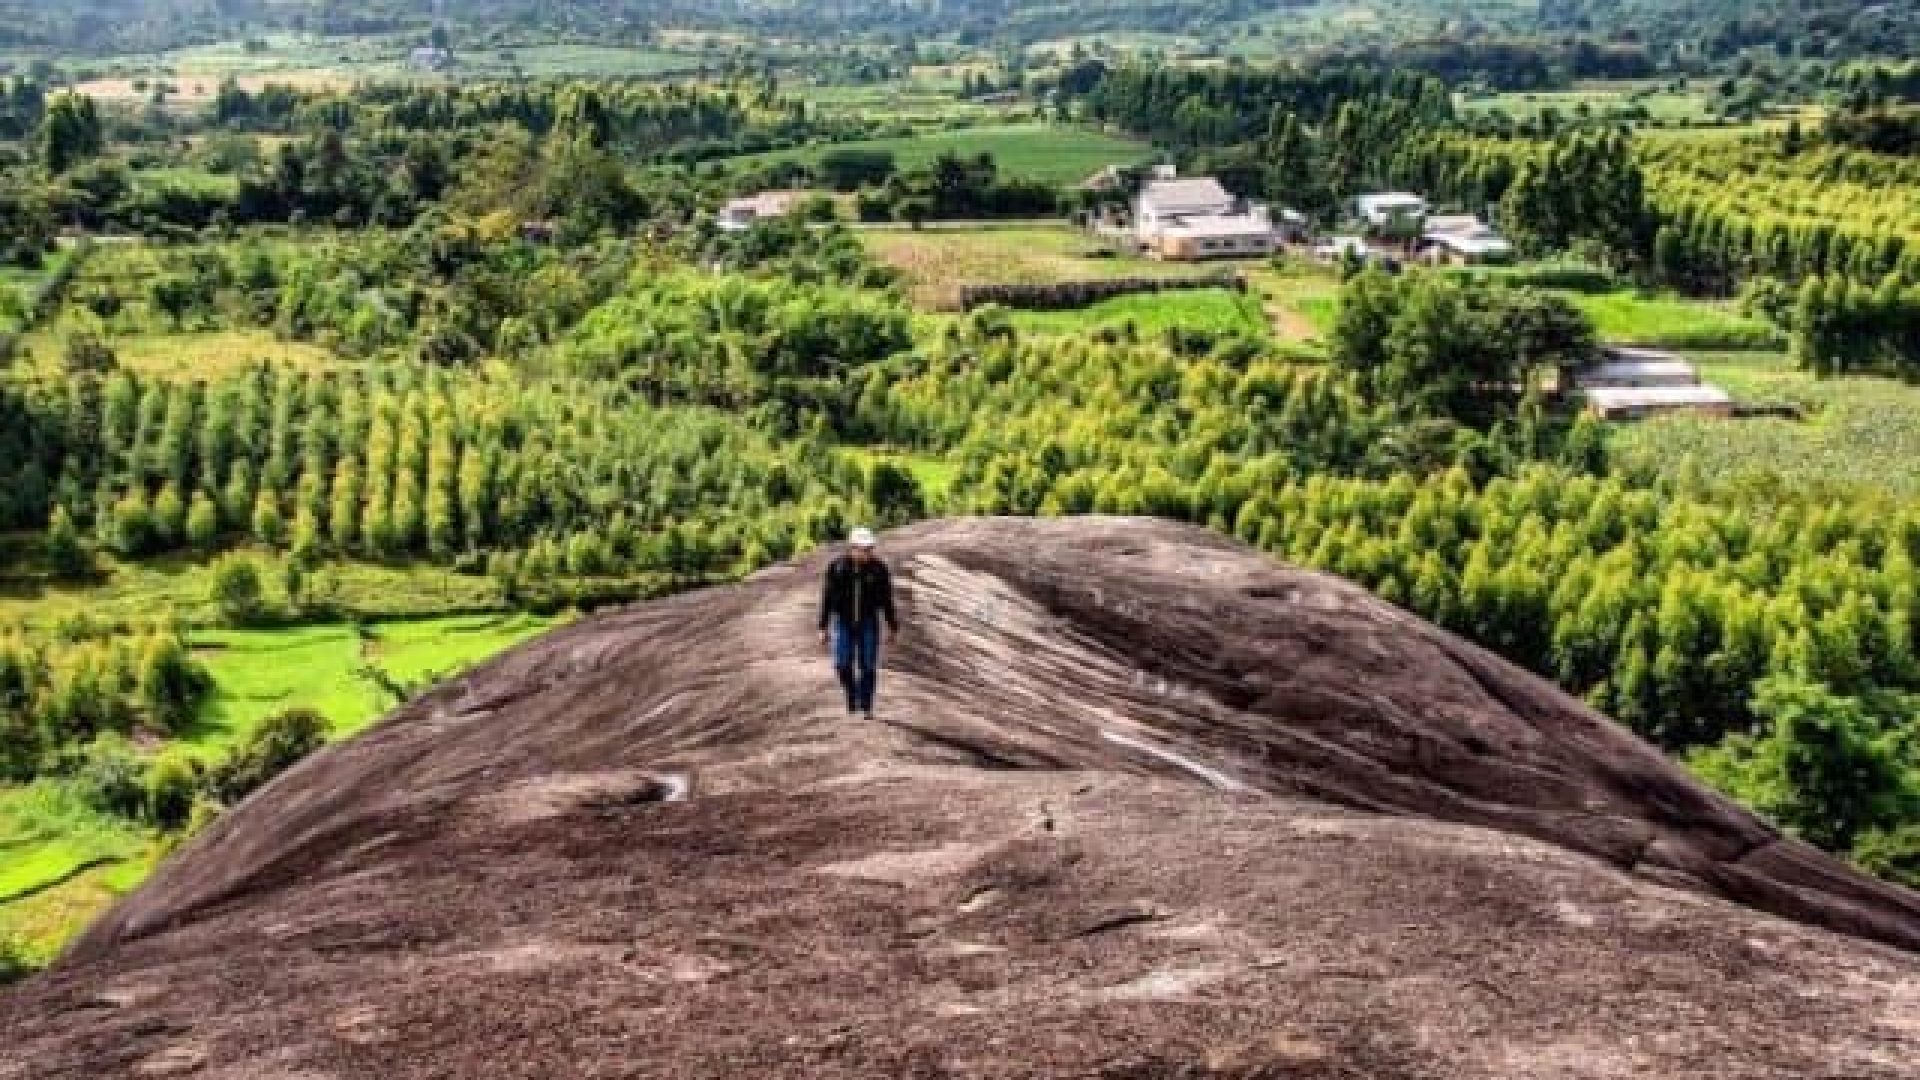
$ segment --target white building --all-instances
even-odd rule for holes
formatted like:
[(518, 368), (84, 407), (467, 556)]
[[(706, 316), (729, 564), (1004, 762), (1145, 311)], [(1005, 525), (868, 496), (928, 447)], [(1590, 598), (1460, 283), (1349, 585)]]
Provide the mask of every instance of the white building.
[(1620, 346), (1605, 346), (1602, 350), (1602, 360), (1578, 373), (1577, 380), (1582, 388), (1606, 387), (1662, 387), (1698, 385), (1701, 381), (1695, 367), (1677, 354), (1657, 350)]
[(453, 57), (449, 49), (433, 46), (421, 46), (415, 48), (409, 53), (408, 65), (417, 70), (438, 72), (452, 67)]
[(1420, 244), (1429, 261), (1439, 264), (1477, 265), (1510, 261), (1513, 255), (1512, 245), (1476, 215), (1439, 215), (1426, 218)]
[(1210, 258), (1259, 257), (1271, 254), (1278, 246), (1278, 236), (1270, 210), (1262, 204), (1243, 204), (1212, 177), (1156, 179), (1146, 184), (1135, 200), (1133, 222), (1135, 243), (1141, 248), (1163, 259), (1186, 261)]
[(1605, 420), (1634, 420), (1667, 413), (1687, 412), (1716, 417), (1733, 416), (1733, 402), (1725, 391), (1709, 384), (1670, 386), (1591, 386), (1583, 390), (1589, 411), (1597, 418)]
[(1429, 214), (1430, 208), (1426, 200), (1418, 195), (1402, 192), (1364, 194), (1355, 200), (1358, 214), (1368, 227), (1376, 230), (1417, 228)]
[(1370, 257), (1371, 252), (1364, 238), (1359, 236), (1345, 235), (1332, 237), (1328, 240), (1314, 247), (1313, 254), (1316, 260), (1326, 263), (1337, 263), (1350, 256), (1363, 261)]
[(1575, 381), (1594, 416), (1608, 420), (1632, 420), (1665, 413), (1686, 412), (1722, 417), (1734, 415), (1733, 401), (1724, 390), (1702, 382), (1696, 368), (1678, 355), (1662, 351), (1621, 346), (1607, 346), (1602, 349), (1603, 360), (1575, 373)]
[(735, 232), (744, 231), (761, 221), (789, 216), (798, 208), (802, 193), (787, 191), (771, 191), (728, 201), (717, 215), (717, 227), (723, 231)]

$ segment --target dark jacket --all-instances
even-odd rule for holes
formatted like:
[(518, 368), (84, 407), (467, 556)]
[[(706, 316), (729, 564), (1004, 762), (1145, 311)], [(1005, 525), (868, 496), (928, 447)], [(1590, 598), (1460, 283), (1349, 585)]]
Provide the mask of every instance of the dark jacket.
[(843, 625), (863, 625), (883, 614), (890, 629), (897, 629), (897, 619), (893, 600), (890, 570), (878, 557), (870, 558), (864, 566), (857, 565), (850, 556), (840, 555), (828, 566), (823, 586), (818, 625), (824, 631), (836, 616)]

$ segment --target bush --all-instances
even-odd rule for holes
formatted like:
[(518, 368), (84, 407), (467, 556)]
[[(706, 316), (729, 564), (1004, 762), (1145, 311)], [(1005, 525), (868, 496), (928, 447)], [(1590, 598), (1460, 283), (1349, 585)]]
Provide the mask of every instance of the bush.
[(253, 559), (238, 554), (221, 558), (214, 566), (211, 588), (211, 598), (227, 621), (233, 624), (242, 625), (258, 621), (265, 612), (264, 593), (259, 567)]
[(11, 938), (0, 937), (0, 986), (16, 983), (24, 979), (34, 971), (33, 965), (27, 959), (23, 948)]
[(1920, 825), (1910, 824), (1894, 829), (1877, 829), (1862, 833), (1855, 841), (1853, 852), (1855, 862), (1868, 872), (1911, 888), (1920, 888)]
[(201, 782), (199, 766), (192, 758), (180, 753), (167, 753), (156, 759), (148, 769), (145, 780), (145, 809), (147, 819), (160, 828), (171, 830), (183, 826), (193, 814), (195, 801)]
[(116, 732), (97, 736), (84, 750), (72, 778), (75, 789), (85, 804), (100, 812), (129, 819), (140, 819), (146, 801), (144, 769), (131, 744)]
[(273, 715), (262, 722), (209, 777), (209, 794), (227, 805), (236, 804), (324, 744), (328, 721), (312, 709), (292, 709)]

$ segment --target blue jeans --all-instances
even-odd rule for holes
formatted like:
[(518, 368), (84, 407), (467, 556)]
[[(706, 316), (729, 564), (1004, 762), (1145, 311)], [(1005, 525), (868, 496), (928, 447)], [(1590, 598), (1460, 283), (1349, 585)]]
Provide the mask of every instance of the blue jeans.
[(845, 693), (850, 711), (871, 711), (876, 687), (880, 631), (878, 619), (849, 626), (836, 619), (834, 624), (833, 647), (834, 665)]

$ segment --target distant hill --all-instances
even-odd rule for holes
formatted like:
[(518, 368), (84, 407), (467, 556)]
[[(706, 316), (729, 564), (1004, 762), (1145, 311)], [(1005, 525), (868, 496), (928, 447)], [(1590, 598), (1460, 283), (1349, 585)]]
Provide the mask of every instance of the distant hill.
[[(749, 30), (768, 35), (956, 37), (963, 41), (1034, 41), (1099, 34), (1154, 33), (1201, 35), (1241, 21), (1309, 5), (1304, 0), (698, 0), (442, 0), (444, 16), (466, 40), (489, 40), (504, 35), (580, 35), (611, 43), (640, 40), (661, 29)], [(1536, 25), (1524, 24), (1528, 7), (1512, 3), (1487, 1), (1485, 10), (1511, 31), (1638, 38), (1659, 50), (1718, 58), (1754, 46), (1825, 55), (1902, 55), (1920, 45), (1920, 17), (1911, 3), (1855, 0), (1540, 0)], [(434, 0), (93, 0), (0, 0), (0, 50), (124, 52), (240, 37), (274, 29), (341, 34), (425, 34), (433, 21)], [(1478, 24), (1473, 3), (1411, 8), (1393, 25), (1408, 38), (1467, 32)], [(1398, 6), (1378, 2), (1375, 7), (1401, 12)]]
[(847, 718), (812, 630), (824, 553), (723, 587), (602, 614), (548, 635), (428, 694), (365, 735), (310, 758), (213, 823), (47, 972), (0, 994), (0, 1080), (130, 1077), (852, 1077), (1562, 1080), (1569, 1077), (1913, 1078), (1920, 1038), (1920, 895), (1870, 880), (1713, 795), (1632, 735), (1546, 683), (1337, 579), (1290, 569), (1203, 529), (1139, 519), (937, 521), (885, 536), (907, 630), (886, 658), (877, 722)]
[(1907, 0), (1578, 0), (1541, 0), (1541, 24), (1544, 31), (1624, 35), (1672, 50), (1718, 60), (1755, 47), (1771, 49), (1782, 55), (1837, 58), (1867, 55), (1887, 57), (1911, 56), (1920, 46), (1920, 6)]

